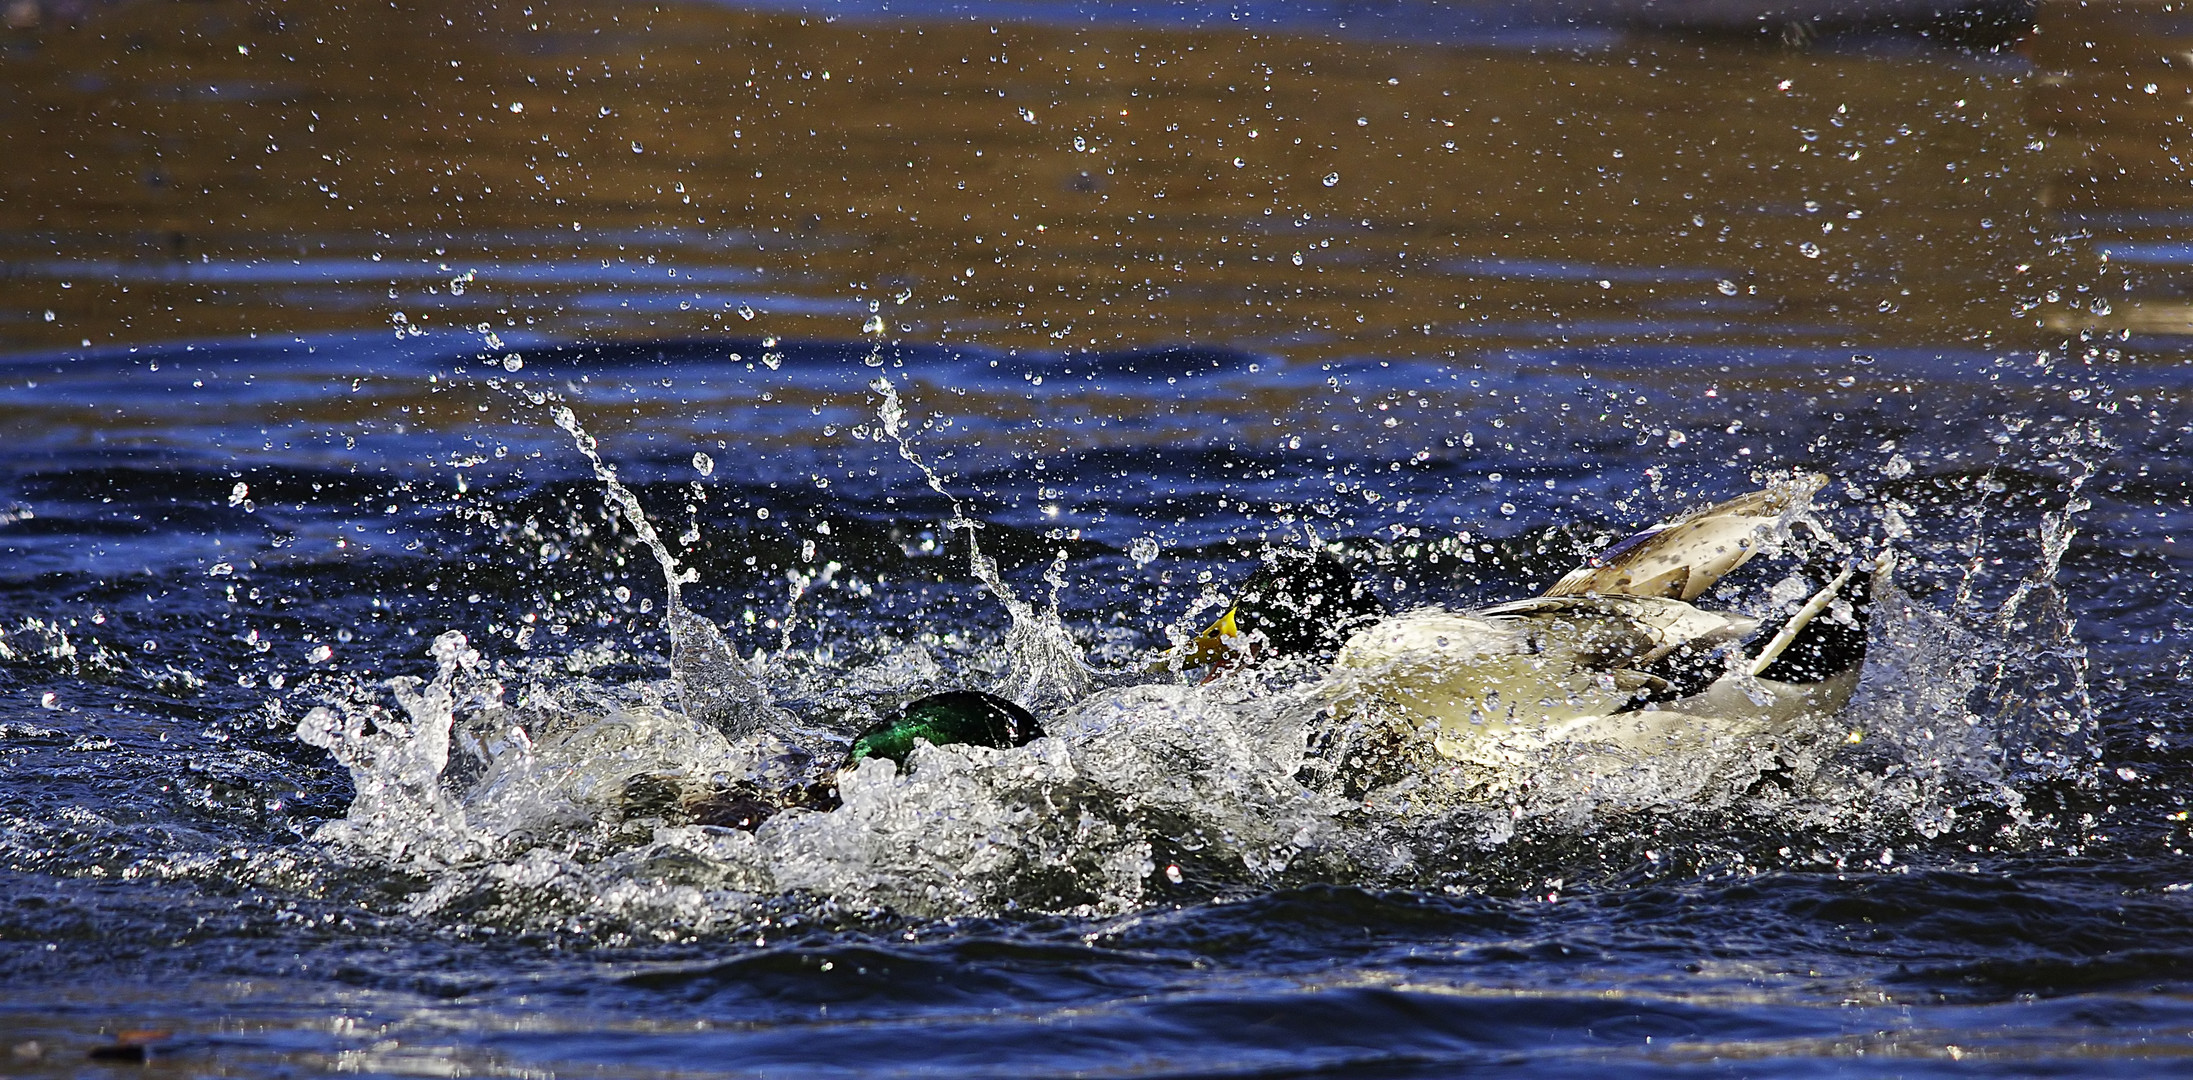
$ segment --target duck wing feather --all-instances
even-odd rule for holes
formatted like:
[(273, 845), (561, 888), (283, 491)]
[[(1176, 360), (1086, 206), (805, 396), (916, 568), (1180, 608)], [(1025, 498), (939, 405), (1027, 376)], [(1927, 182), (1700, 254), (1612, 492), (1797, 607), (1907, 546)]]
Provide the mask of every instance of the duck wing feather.
[(1825, 475), (1802, 474), (1767, 487), (1654, 526), (1613, 545), (1563, 577), (1544, 594), (1548, 597), (1588, 595), (1654, 597), (1686, 601), (1695, 600), (1756, 553), (1770, 535), (1809, 510), (1812, 497), (1827, 483)]

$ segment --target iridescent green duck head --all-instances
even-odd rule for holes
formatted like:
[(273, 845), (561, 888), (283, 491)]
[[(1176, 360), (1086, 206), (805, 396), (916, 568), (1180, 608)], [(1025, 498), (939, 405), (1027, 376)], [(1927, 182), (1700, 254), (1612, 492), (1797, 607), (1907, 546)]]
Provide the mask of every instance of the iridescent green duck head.
[(969, 744), (1001, 749), (1023, 745), (1044, 735), (1033, 715), (1016, 703), (981, 691), (959, 690), (930, 695), (908, 703), (898, 714), (863, 731), (853, 740), (848, 760), (849, 766), (869, 757), (885, 758), (904, 766), (918, 739), (936, 745)]
[(1242, 585), (1232, 606), (1193, 641), (1188, 654), (1189, 666), (1209, 666), (1215, 674), (1243, 661), (1271, 655), (1317, 655), (1335, 652), (1351, 633), (1386, 612), (1383, 603), (1357, 578), (1351, 559), (1319, 547), (1315, 549), (1272, 549), (1265, 552), (1258, 569)]

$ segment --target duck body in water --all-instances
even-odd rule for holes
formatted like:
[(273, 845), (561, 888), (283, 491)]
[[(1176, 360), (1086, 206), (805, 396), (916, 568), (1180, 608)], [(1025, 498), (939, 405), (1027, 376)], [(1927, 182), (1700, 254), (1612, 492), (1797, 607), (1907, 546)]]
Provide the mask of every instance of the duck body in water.
[[(1777, 633), (1767, 634), (1758, 619), (1703, 610), (1676, 599), (1614, 595), (1543, 597), (1462, 613), (1423, 609), (1385, 620), (1348, 640), (1327, 676), (1336, 716), (1372, 717), (1419, 732), (1445, 758), (1487, 765), (1501, 765), (1521, 750), (1561, 742), (1588, 743), (1642, 753), (1670, 751), (1701, 740), (1777, 733), (1842, 709), (1859, 683), (1869, 580), (1852, 565), (1820, 589)], [(1859, 648), (1812, 649), (1827, 662), (1799, 664), (1789, 650), (1830, 634), (1857, 638)]]
[[(1612, 750), (1631, 756), (1669, 752), (1712, 740), (1777, 734), (1841, 710), (1856, 689), (1864, 659), (1870, 606), (1889, 564), (1879, 557), (1869, 573), (1854, 560), (1816, 574), (1818, 587), (1778, 617), (1764, 619), (1703, 609), (1692, 603), (1759, 552), (1783, 546), (1799, 522), (1832, 544), (1808, 511), (1825, 478), (1807, 474), (1658, 525), (1609, 548), (1535, 598), (1463, 612), (1431, 607), (1378, 617), (1336, 580), (1336, 570), (1292, 574), (1252, 589), (1198, 641), (1196, 655), (1217, 671), (1283, 649), (1279, 634), (1245, 645), (1232, 640), (1265, 620), (1253, 609), (1278, 593), (1290, 620), (1317, 627), (1356, 626), (1336, 650), (1321, 687), (1349, 747), (1429, 748), (1441, 759), (1498, 769), (1558, 743)], [(1289, 593), (1290, 582), (1310, 582), (1315, 594)]]

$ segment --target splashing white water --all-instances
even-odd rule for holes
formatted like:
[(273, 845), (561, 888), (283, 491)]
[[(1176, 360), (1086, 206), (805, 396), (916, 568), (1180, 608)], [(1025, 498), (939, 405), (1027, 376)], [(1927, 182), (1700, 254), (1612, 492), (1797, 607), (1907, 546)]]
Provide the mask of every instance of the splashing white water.
[[(1547, 850), (1580, 843), (1729, 844), (1750, 833), (1804, 831), (1814, 838), (1801, 859), (1908, 829), (1933, 837), (1968, 827), (1959, 813), (1976, 805), (2017, 814), (2022, 722), (2034, 699), (2075, 712), (2084, 706), (2058, 693), (2023, 699), (1987, 691), (2004, 677), (2069, 657), (2070, 623), (2045, 604), (2080, 501), (2076, 494), (2041, 526), (2042, 558), (2023, 587), (1992, 613), (1930, 606), (1890, 586), (1877, 595), (1864, 682), (1848, 709), (1761, 737), (1704, 737), (1655, 755), (1553, 742), (1520, 748), (1498, 783), (1450, 762), (1369, 787), (1349, 775), (1358, 765), (1336, 741), (1319, 664), (1266, 663), (1206, 685), (1179, 685), (1173, 676), (1091, 693), (1092, 669), (1060, 621), (1054, 595), (1070, 569), (1062, 559), (1047, 568), (1054, 601), (1045, 612), (1014, 594), (975, 539), (980, 526), (911, 444), (895, 387), (877, 379), (882, 431), (953, 509), (949, 526), (970, 536), (970, 571), (1013, 617), (1000, 643), (960, 659), (908, 640), (850, 668), (820, 645), (807, 670), (840, 695), (880, 701), (984, 679), (1039, 710), (1048, 736), (1016, 750), (920, 746), (903, 768), (875, 759), (837, 774), (837, 809), (783, 809), (749, 832), (692, 823), (706, 799), (813, 783), (834, 750), (782, 741), (818, 733), (794, 727), (713, 625), (684, 608), (679, 590), (698, 581), (657, 539), (642, 509), (567, 409), (555, 414), (664, 571), (677, 655), (670, 683), (602, 686), (556, 672), (550, 660), (488, 672), (458, 634), (435, 641), (436, 678), (389, 683), (400, 715), (361, 701), (315, 709), (298, 731), (350, 767), (359, 793), (348, 817), (323, 828), (322, 840), (433, 877), (411, 908), (443, 918), (676, 937), (736, 923), (780, 903), (934, 916), (1032, 910), (1098, 914), (1132, 910), (1175, 888), (1227, 893), (1307, 880), (1456, 888), (1536, 872)], [(2039, 642), (2018, 637), (2044, 615), (2062, 632)], [(529, 685), (514, 703), (504, 701), (503, 683)], [(1813, 535), (1828, 540), (1819, 521), (1791, 519)]]
[(1053, 604), (1040, 611), (1005, 584), (996, 562), (981, 550), (977, 534), (983, 523), (969, 516), (960, 500), (950, 492), (942, 477), (914, 450), (905, 428), (905, 416), (897, 391), (887, 376), (878, 376), (869, 386), (879, 397), (878, 416), (884, 434), (894, 442), (901, 457), (918, 469), (928, 486), (952, 507), (953, 518), (945, 524), (949, 530), (964, 530), (969, 547), (970, 574), (1006, 608), (1011, 621), (1003, 647), (1009, 671), (994, 690), (1031, 709), (1044, 709), (1076, 701), (1087, 693), (1094, 680), (1094, 673), (1058, 614), (1056, 591), (1063, 581), (1063, 550), (1045, 578), (1053, 587)]
[(2068, 470), (2063, 505), (2043, 515), (2037, 530), (2037, 559), (1992, 616), (1995, 637), (2018, 645), (1995, 656), (1986, 692), (1994, 714), (2014, 742), (2022, 745), (2025, 764), (2062, 776), (2079, 777), (2101, 753), (2088, 681), (2086, 648), (2076, 635), (2076, 622), (2057, 583), (2062, 560), (2077, 532), (2077, 517), (2092, 507), (2083, 490), (2113, 447), (2091, 423), (2076, 427), (2054, 441), (2058, 461)]
[(600, 457), (597, 440), (585, 431), (569, 407), (558, 402), (551, 411), (555, 423), (569, 435), (634, 533), (653, 553), (662, 570), (667, 592), (665, 619), (673, 644), (672, 669), (687, 715), (713, 725), (732, 738), (783, 725), (789, 718), (773, 705), (758, 672), (736, 653), (715, 623), (691, 611), (682, 601), (682, 587), (700, 580), (696, 571), (682, 567), (657, 533), (636, 496), (618, 480), (615, 468)]
[(478, 666), (480, 658), (460, 631), (441, 634), (431, 646), (439, 671), (429, 683), (408, 676), (389, 683), (405, 719), (368, 706), (339, 710), (324, 706), (311, 709), (297, 727), (299, 740), (328, 750), (349, 770), (357, 792), (349, 815), (320, 828), (318, 840), (378, 854), (395, 865), (429, 868), (458, 864), (483, 854), (485, 847), (441, 782), (449, 760), (451, 731), (457, 705), (454, 682), (461, 669)]

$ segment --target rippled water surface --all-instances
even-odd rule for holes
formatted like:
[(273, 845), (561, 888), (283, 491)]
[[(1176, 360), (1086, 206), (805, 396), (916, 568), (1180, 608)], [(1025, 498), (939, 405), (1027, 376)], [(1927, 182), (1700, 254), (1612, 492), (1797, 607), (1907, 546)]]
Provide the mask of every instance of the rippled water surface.
[[(13, 165), (0, 180), (0, 1057), (0, 1072), (94, 1075), (136, 1061), (193, 1074), (1445, 1076), (1517, 1065), (1547, 1075), (2162, 1074), (2193, 1054), (2193, 860), (2187, 860), (2189, 395), (2182, 12), (2048, 3), (1993, 20), (1723, 34), (1402, 4), (1229, 18), (1020, 5), (1012, 22), (869, 5), (317, 8), (214, 2), (12, 6), (0, 69)], [(1897, 556), (1852, 704), (1773, 739), (1717, 739), (1663, 755), (1522, 754), (1503, 775), (1362, 779), (1317, 754), (1328, 719), (1313, 665), (1276, 663), (1203, 684), (1160, 661), (1218, 612), (1265, 547), (1335, 546), (1394, 607), (1519, 599), (1637, 526), (1801, 472), (1827, 473), (1819, 525)], [(1037, 709), (1048, 736), (1020, 749), (934, 748), (836, 776), (844, 805), (731, 829), (680, 795), (824, 779), (856, 731), (924, 692), (991, 689)], [(1711, 595), (1708, 606), (1766, 612), (1786, 564)]]

